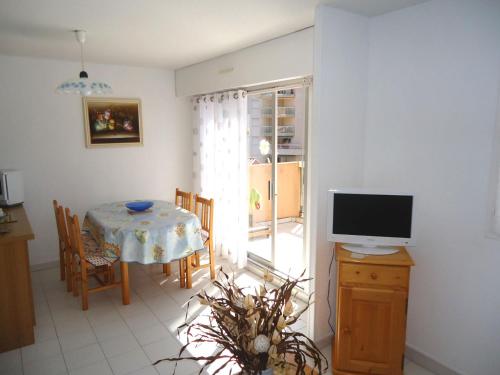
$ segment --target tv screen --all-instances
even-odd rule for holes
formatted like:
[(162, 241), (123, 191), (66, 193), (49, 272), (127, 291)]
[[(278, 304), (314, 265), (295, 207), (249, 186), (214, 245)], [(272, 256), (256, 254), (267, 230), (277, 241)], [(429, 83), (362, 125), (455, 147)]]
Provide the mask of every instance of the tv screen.
[(344, 235), (407, 238), (411, 238), (413, 200), (413, 196), (409, 195), (356, 194), (350, 193), (341, 193), (335, 192), (334, 196), (333, 211), (333, 219), (332, 234)]

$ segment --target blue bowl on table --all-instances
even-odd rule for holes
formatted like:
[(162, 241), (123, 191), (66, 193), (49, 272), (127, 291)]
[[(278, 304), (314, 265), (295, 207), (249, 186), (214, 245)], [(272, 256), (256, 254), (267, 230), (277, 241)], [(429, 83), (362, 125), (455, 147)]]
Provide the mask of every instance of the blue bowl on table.
[(138, 212), (144, 211), (150, 208), (154, 205), (154, 202), (150, 201), (136, 201), (132, 202), (129, 202), (124, 205), (128, 208), (128, 209), (133, 211)]

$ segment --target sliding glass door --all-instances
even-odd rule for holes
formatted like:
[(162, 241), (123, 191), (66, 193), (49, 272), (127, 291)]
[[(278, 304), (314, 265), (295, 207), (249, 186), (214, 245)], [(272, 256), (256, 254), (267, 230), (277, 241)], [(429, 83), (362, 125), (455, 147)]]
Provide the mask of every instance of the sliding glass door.
[(275, 203), (274, 188), (276, 135), (275, 128), (275, 92), (266, 92), (248, 96), (248, 123), (249, 127), (248, 136), (248, 156), (249, 172), (248, 176), (249, 186), (249, 257), (254, 260), (263, 263), (267, 266), (271, 266), (274, 262)]
[(249, 257), (251, 261), (259, 263), (287, 275), (297, 276), (305, 269), (304, 237), (303, 233), (304, 203), (304, 162), (308, 104), (307, 87), (301, 87), (292, 89), (274, 90), (248, 94), (248, 154), (249, 238)]

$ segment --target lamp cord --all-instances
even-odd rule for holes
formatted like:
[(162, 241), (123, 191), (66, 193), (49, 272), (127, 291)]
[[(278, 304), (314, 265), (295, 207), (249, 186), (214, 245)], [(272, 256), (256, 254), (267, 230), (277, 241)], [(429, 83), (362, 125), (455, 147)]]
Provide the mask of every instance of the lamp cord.
[(84, 59), (83, 46), (83, 42), (79, 42), (80, 44), (81, 61), (81, 69), (82, 71), (86, 70), (84, 68)]

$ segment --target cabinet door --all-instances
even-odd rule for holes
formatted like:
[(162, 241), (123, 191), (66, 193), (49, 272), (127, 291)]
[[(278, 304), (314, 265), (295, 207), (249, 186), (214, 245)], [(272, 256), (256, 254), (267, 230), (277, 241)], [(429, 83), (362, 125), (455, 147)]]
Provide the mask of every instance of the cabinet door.
[(406, 313), (406, 293), (398, 291), (378, 289), (339, 287), (338, 324), (335, 343), (336, 347), (335, 368), (342, 370), (372, 374), (387, 374), (393, 375), (402, 374), (402, 367), (405, 339)]

